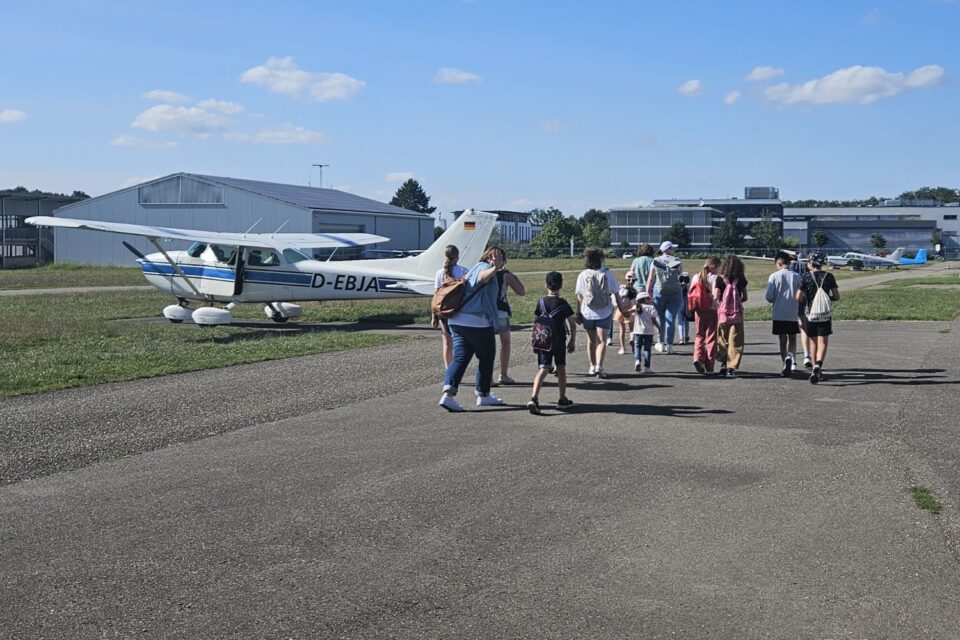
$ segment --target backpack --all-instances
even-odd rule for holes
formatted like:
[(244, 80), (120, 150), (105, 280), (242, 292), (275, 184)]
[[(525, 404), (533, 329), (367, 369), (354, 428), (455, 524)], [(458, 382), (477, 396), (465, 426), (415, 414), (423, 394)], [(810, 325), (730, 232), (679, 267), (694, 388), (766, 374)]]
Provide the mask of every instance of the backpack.
[(438, 319), (447, 319), (455, 314), (490, 281), (481, 285), (471, 294), (466, 294), (469, 285), (467, 277), (461, 278), (447, 278), (434, 293), (431, 303), (431, 311)]
[(700, 312), (712, 310), (714, 300), (706, 284), (699, 278), (691, 287), (688, 294), (687, 303), (688, 311), (695, 312)]
[(588, 277), (586, 292), (583, 297), (583, 302), (591, 309), (598, 311), (611, 306), (610, 297), (613, 294), (609, 287), (607, 276), (607, 269), (600, 269), (591, 273)]
[(544, 299), (542, 298), (538, 301), (537, 314), (533, 326), (531, 341), (532, 349), (537, 352), (543, 352), (548, 353), (553, 350), (556, 338), (559, 334), (557, 327), (555, 318), (557, 314), (561, 309), (562, 305), (558, 306), (554, 311), (548, 314), (546, 311)]
[(437, 318), (444, 319), (448, 318), (453, 315), (459, 310), (463, 303), (467, 287), (467, 282), (466, 278), (447, 278), (434, 293), (431, 303), (431, 311)]
[(739, 291), (737, 286), (739, 279), (735, 279), (730, 283), (724, 277), (725, 286), (718, 309), (718, 319), (720, 323), (729, 324), (738, 324), (743, 322), (743, 307)]
[(682, 272), (682, 262), (674, 257), (668, 255), (664, 255), (652, 261), (655, 271), (656, 281), (660, 292), (666, 294), (676, 293), (681, 291), (680, 277)]
[(831, 320), (832, 316), (832, 303), (827, 293), (823, 287), (823, 283), (826, 278), (826, 273), (818, 284), (815, 276), (813, 274), (814, 281), (818, 286), (817, 291), (812, 300), (807, 316), (808, 320), (812, 322), (825, 322)]

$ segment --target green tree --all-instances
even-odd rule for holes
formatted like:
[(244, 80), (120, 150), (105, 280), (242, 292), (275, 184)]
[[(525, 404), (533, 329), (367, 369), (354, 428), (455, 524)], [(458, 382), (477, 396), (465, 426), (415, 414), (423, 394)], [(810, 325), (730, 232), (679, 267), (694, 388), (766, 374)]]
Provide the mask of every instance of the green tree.
[(829, 240), (828, 234), (821, 229), (814, 232), (811, 237), (811, 241), (819, 248), (821, 248), (826, 245)]
[(934, 246), (934, 247), (939, 244), (942, 244), (942, 233), (940, 229), (935, 229), (932, 233), (930, 239), (930, 244)]
[(770, 215), (763, 215), (760, 221), (753, 224), (750, 229), (750, 233), (754, 239), (755, 246), (762, 248), (776, 248), (781, 246), (782, 240), (780, 233), (780, 226), (772, 219)]
[(501, 246), (502, 242), (502, 236), (500, 231), (499, 226), (495, 226), (488, 239), (487, 243), (487, 247), (496, 246)]
[(679, 221), (672, 224), (672, 225), (663, 235), (661, 239), (663, 241), (669, 240), (678, 246), (681, 247), (689, 246), (692, 241), (690, 232), (682, 221)]
[(420, 184), (415, 179), (411, 178), (403, 183), (397, 190), (389, 204), (421, 213), (431, 214), (436, 210), (436, 206), (430, 207), (430, 197), (426, 195)]
[(585, 212), (581, 219), (583, 225), (585, 226), (592, 223), (597, 223), (605, 227), (609, 228), (609, 213), (593, 208), (592, 208)]
[(736, 214), (732, 212), (727, 214), (713, 235), (713, 246), (720, 248), (733, 248), (738, 247), (742, 244), (743, 236), (743, 227), (739, 222)]
[(789, 249), (795, 249), (799, 248), (800, 243), (798, 239), (794, 237), (782, 237), (782, 243), (783, 247)]
[(564, 249), (569, 246), (569, 241), (573, 239), (575, 245), (582, 245), (583, 241), (582, 228), (578, 220), (572, 216), (566, 217), (554, 217), (544, 224), (540, 232), (531, 242), (531, 246), (544, 250)]
[(563, 213), (554, 207), (547, 208), (549, 209), (535, 208), (529, 211), (530, 214), (529, 221), (531, 225), (543, 226), (554, 219), (563, 217)]
[(438, 239), (444, 232), (445, 231), (443, 227), (439, 226), (435, 226), (434, 229), (434, 240)]
[(588, 246), (594, 246), (602, 248), (607, 248), (610, 244), (610, 232), (609, 225), (596, 220), (582, 225), (582, 233), (583, 243)]
[(880, 232), (876, 232), (871, 235), (870, 242), (871, 246), (877, 249), (881, 249), (886, 247), (887, 242), (884, 236)]

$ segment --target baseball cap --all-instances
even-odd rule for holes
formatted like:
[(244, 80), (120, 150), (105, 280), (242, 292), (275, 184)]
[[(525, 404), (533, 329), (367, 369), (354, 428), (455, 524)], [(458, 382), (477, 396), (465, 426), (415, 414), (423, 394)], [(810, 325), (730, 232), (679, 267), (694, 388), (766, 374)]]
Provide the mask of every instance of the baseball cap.
[(638, 301), (643, 300), (649, 299), (650, 295), (647, 291), (639, 291), (637, 295), (637, 297)]
[(660, 252), (664, 252), (668, 250), (677, 248), (677, 245), (668, 240), (662, 242), (660, 246)]

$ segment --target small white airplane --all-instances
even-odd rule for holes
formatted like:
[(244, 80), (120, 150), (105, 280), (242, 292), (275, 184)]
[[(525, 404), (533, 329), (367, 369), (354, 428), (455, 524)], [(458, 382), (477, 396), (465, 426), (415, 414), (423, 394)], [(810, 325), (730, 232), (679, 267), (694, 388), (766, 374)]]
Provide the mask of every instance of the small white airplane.
[(885, 257), (855, 252), (848, 252), (840, 256), (827, 256), (827, 260), (830, 265), (838, 267), (845, 266), (852, 260), (858, 260), (862, 261), (864, 267), (885, 267), (889, 268), (899, 266), (905, 249), (901, 247), (896, 249), (893, 253)]
[[(451, 243), (460, 249), (460, 263), (471, 266), (479, 261), (497, 221), (495, 214), (468, 209), (424, 252), (416, 256), (372, 260), (318, 261), (303, 253), (302, 248), (329, 248), (362, 246), (387, 241), (385, 237), (360, 233), (328, 234), (283, 233), (263, 234), (215, 232), (42, 216), (27, 218), (30, 225), (81, 229), (146, 237), (158, 250), (146, 256), (125, 242), (125, 246), (136, 255), (147, 281), (161, 291), (175, 297), (179, 303), (163, 308), (163, 315), (174, 324), (189, 320), (201, 325), (229, 324), (232, 319), (230, 310), (240, 303), (265, 303), (264, 313), (278, 323), (302, 315), (302, 308), (292, 301), (390, 298), (433, 294), (435, 273), (444, 263), (444, 247)], [(159, 239), (189, 241), (194, 242), (186, 251), (166, 251)], [(190, 307), (190, 301), (197, 301), (206, 306)], [(215, 302), (226, 306), (214, 308)]]

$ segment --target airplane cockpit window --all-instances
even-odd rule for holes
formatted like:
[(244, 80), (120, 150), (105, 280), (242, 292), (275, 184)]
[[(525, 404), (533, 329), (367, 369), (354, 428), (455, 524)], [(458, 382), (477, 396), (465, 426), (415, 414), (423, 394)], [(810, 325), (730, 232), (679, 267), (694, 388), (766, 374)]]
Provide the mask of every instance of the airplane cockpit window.
[(222, 263), (234, 264), (237, 252), (237, 247), (233, 246), (219, 245), (210, 244), (200, 257), (205, 260)]
[(191, 257), (196, 258), (200, 258), (202, 254), (207, 247), (205, 243), (198, 242), (194, 242), (187, 250), (187, 254)]
[(275, 252), (267, 250), (255, 249), (250, 251), (247, 262), (248, 266), (275, 266), (279, 265), (279, 257)]
[(288, 263), (293, 264), (305, 260), (309, 260), (310, 257), (302, 253), (298, 250), (290, 248), (283, 250), (283, 255), (285, 259)]

